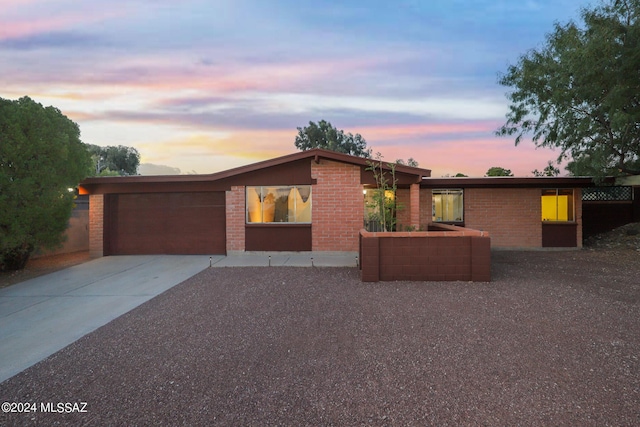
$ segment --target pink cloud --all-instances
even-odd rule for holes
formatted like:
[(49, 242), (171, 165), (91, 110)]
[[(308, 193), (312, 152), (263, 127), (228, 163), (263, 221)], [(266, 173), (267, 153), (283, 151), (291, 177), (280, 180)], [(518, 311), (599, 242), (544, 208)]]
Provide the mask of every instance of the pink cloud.
[[(108, 10), (103, 7), (82, 9), (55, 14), (47, 14), (42, 12), (35, 3), (39, 1), (23, 0), (17, 3), (13, 2), (9, 2), (15, 11), (14, 16), (10, 16), (0, 17), (0, 40), (5, 40), (31, 36), (37, 34), (55, 31), (68, 30), (69, 28), (79, 24), (87, 24), (106, 20), (125, 14), (125, 7), (121, 7), (117, 9)], [(22, 13), (21, 6), (25, 6), (26, 13)], [(4, 2), (0, 2), (0, 7), (3, 7)]]
[[(460, 172), (470, 176), (483, 176), (490, 167), (497, 166), (509, 169), (517, 176), (532, 176), (531, 171), (535, 169), (541, 170), (547, 165), (547, 161), (557, 159), (558, 152), (547, 149), (536, 149), (533, 143), (524, 142), (516, 147), (513, 141), (496, 137), (495, 139), (479, 139), (459, 140), (431, 143), (391, 146), (380, 145), (376, 148), (384, 154), (388, 153), (385, 159), (392, 161), (399, 157), (405, 159), (412, 157), (419, 162), (421, 167), (432, 169), (432, 176), (437, 177), (448, 174), (453, 175)], [(564, 168), (560, 167), (562, 176)]]
[(497, 122), (489, 121), (472, 121), (474, 122), (456, 123), (438, 123), (397, 125), (379, 126), (357, 127), (350, 131), (353, 133), (360, 133), (368, 140), (367, 134), (374, 140), (401, 139), (416, 137), (421, 137), (435, 135), (469, 133), (480, 133), (485, 132), (490, 133), (498, 126)]

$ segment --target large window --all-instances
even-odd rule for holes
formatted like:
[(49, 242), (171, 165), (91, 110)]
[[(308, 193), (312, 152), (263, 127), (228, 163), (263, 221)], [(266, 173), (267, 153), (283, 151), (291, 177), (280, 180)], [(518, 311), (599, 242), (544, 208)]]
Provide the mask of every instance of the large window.
[(463, 222), (463, 189), (434, 189), (432, 192), (432, 222)]
[(574, 221), (574, 204), (573, 189), (543, 189), (541, 199), (542, 221)]
[(311, 223), (311, 186), (248, 186), (246, 189), (247, 223)]

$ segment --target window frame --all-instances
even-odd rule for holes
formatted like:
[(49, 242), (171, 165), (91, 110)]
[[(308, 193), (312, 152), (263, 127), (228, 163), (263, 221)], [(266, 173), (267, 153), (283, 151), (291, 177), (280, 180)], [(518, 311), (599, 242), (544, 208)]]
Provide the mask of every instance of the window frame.
[[(435, 188), (431, 190), (432, 210), (432, 214), (431, 218), (432, 222), (437, 223), (463, 224), (465, 215), (464, 208), (465, 204), (464, 195), (464, 188)], [(460, 211), (461, 215), (460, 220), (453, 219), (451, 220), (447, 219), (437, 220), (435, 215), (436, 211), (435, 206), (435, 195), (438, 194), (441, 196), (446, 195), (446, 196), (458, 194), (461, 196), (460, 199), (462, 205)]]
[[(249, 185), (245, 186), (245, 225), (310, 225), (312, 222), (313, 185), (309, 184), (303, 185)], [(289, 195), (286, 197), (291, 197), (291, 190), (296, 190), (297, 195), (302, 196), (299, 189), (303, 187), (309, 188), (309, 194), (307, 198), (309, 213), (309, 221), (276, 221), (264, 222), (264, 203), (260, 198), (265, 197), (269, 193), (269, 189), (274, 190), (289, 188)], [(249, 198), (250, 191), (256, 191), (258, 188), (260, 193), (256, 192), (259, 196), (260, 211), (260, 221), (251, 221), (250, 205)], [(296, 220), (299, 218), (297, 196), (293, 200), (293, 216)]]
[[(576, 223), (576, 211), (575, 192), (574, 188), (542, 188), (540, 199), (541, 214), (540, 218), (543, 223)], [(555, 219), (545, 219), (544, 216), (545, 212), (543, 198), (553, 195), (549, 192), (554, 192), (553, 196), (555, 197)], [(561, 196), (570, 196), (567, 205), (567, 219), (558, 220), (560, 211), (559, 208), (560, 205), (558, 197)], [(561, 194), (561, 192), (570, 192), (570, 194)], [(549, 194), (545, 194), (546, 191)]]

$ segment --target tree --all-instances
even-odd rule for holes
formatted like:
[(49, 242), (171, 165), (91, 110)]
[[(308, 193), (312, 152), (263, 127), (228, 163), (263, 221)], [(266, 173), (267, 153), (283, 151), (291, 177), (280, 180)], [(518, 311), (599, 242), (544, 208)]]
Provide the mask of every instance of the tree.
[(396, 160), (396, 164), (409, 166), (412, 167), (418, 167), (419, 165), (418, 161), (417, 161), (411, 157), (409, 157), (408, 160), (398, 159)]
[(462, 173), (457, 173), (453, 176), (456, 177), (467, 177), (469, 176)]
[(508, 176), (513, 176), (511, 170), (500, 167), (492, 167), (486, 172), (485, 176), (489, 177)]
[(135, 148), (120, 145), (118, 146), (108, 146), (104, 147), (88, 144), (87, 148), (91, 155), (94, 165), (95, 175), (105, 176), (106, 175), (137, 175), (140, 162), (140, 155)]
[(298, 133), (294, 143), (297, 149), (304, 151), (316, 148), (320, 148), (348, 154), (366, 158), (371, 158), (371, 149), (367, 149), (367, 145), (365, 139), (359, 134), (354, 135), (337, 129), (325, 120), (321, 120), (317, 124), (310, 121), (308, 126), (303, 128), (297, 127)]
[(541, 171), (535, 169), (531, 172), (534, 176), (539, 177), (545, 176), (550, 177), (557, 176), (560, 174), (560, 170), (554, 166), (552, 161), (548, 161), (548, 163), (546, 167)]
[(376, 222), (381, 227), (381, 231), (385, 232), (390, 231), (395, 231), (397, 222), (396, 212), (404, 208), (396, 199), (397, 186), (396, 169), (397, 163), (384, 163), (382, 154), (377, 152), (374, 160), (367, 160), (367, 170), (371, 171), (376, 182), (376, 187), (373, 192), (372, 204), (367, 206), (370, 210), (367, 220)]
[(583, 9), (581, 15), (583, 22), (581, 26), (571, 22), (564, 25), (556, 24), (553, 32), (547, 35), (546, 43), (542, 48), (530, 51), (519, 59), (517, 65), (508, 67), (506, 74), (500, 76), (499, 84), (513, 89), (507, 94), (510, 104), (506, 122), (495, 134), (503, 136), (514, 135), (517, 146), (525, 134), (532, 134), (532, 141), (539, 147), (553, 147), (562, 149), (558, 160), (572, 158), (568, 170), (575, 175), (587, 171), (596, 176), (640, 173), (640, 0), (610, 0), (593, 10)]
[(27, 96), (15, 101), (0, 98), (0, 270), (14, 270), (23, 268), (33, 250), (40, 247), (51, 249), (62, 243), (75, 198), (74, 188), (89, 174), (91, 166), (90, 156), (81, 140), (79, 126), (53, 107), (44, 107)]

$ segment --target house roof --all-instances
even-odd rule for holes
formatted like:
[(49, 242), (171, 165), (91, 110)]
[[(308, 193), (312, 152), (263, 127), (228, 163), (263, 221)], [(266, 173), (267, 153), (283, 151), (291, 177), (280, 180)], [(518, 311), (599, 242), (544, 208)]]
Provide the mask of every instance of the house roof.
[[(318, 162), (322, 159), (330, 160), (365, 167), (369, 166), (370, 159), (350, 155), (322, 149), (313, 149), (283, 156), (210, 174), (183, 175), (140, 176), (90, 177), (79, 184), (88, 193), (93, 189), (99, 187), (129, 184), (152, 184), (209, 183), (239, 176), (244, 174), (248, 174), (270, 168), (307, 159)], [(395, 171), (402, 174), (415, 176), (415, 182), (419, 182), (423, 177), (430, 176), (431, 170), (403, 165), (396, 165)], [(384, 169), (389, 169), (386, 162), (382, 162)]]
[(429, 178), (423, 178), (421, 185), (422, 188), (452, 188), (456, 187), (461, 188), (546, 188), (569, 187), (576, 188), (589, 187), (594, 185), (592, 177), (488, 177), (474, 178), (464, 177), (442, 178)]

